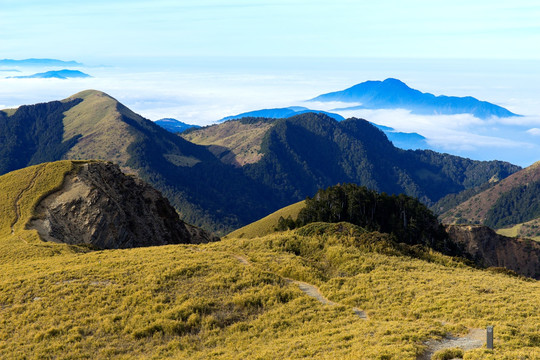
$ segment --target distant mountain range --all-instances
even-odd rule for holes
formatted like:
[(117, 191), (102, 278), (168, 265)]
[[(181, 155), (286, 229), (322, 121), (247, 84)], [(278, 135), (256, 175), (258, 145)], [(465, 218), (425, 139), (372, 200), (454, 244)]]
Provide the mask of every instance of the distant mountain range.
[(65, 69), (61, 70), (56, 70), (33, 74), (34, 75), (20, 76), (14, 76), (9, 78), (25, 79), (30, 78), (53, 78), (57, 79), (80, 78), (90, 78), (91, 76), (78, 70), (72, 70)]
[(23, 59), (19, 60), (9, 59), (0, 59), (0, 66), (26, 66), (30, 67), (31, 66), (35, 67), (42, 66), (61, 66), (68, 67), (81, 66), (84, 64), (74, 61), (66, 61), (55, 59), (51, 59), (43, 58), (45, 59), (31, 58), (29, 59)]
[(179, 212), (183, 220), (222, 234), (254, 221), (288, 204), (313, 196), (318, 189), (341, 183), (354, 183), (389, 193), (404, 193), (417, 197), (428, 205), (449, 194), (479, 186), (495, 176), (501, 179), (519, 170), (517, 166), (498, 161), (481, 162), (426, 150), (406, 151), (394, 147), (381, 130), (364, 120), (353, 118), (339, 122), (324, 114), (306, 113), (283, 119), (245, 118), (198, 129), (190, 129), (178, 136), (133, 112), (110, 96), (99, 91), (89, 90), (73, 95), (65, 100), (20, 107), (16, 109), (0, 111), (0, 175), (33, 164), (63, 159), (101, 159), (116, 162), (126, 172), (136, 174), (162, 192)]
[(173, 133), (180, 133), (188, 129), (193, 128), (198, 128), (201, 126), (190, 124), (188, 124), (172, 118), (165, 118), (155, 121), (156, 122), (154, 123), (160, 126), (166, 130)]
[(502, 117), (520, 116), (500, 106), (485, 101), (481, 101), (473, 97), (438, 96), (413, 89), (398, 79), (389, 78), (383, 81), (367, 81), (353, 86), (347, 89), (317, 96), (309, 101), (330, 102), (351, 102), (360, 103), (361, 105), (336, 109), (334, 111), (365, 109), (406, 109), (416, 114), (433, 115), (449, 115), (469, 113), (480, 119), (485, 119), (493, 116)]
[(317, 113), (321, 113), (327, 115), (332, 118), (338, 121), (344, 120), (344, 117), (338, 114), (319, 110), (312, 110), (305, 107), (295, 106), (290, 107), (266, 109), (252, 111), (243, 113), (237, 115), (225, 117), (217, 122), (222, 122), (230, 120), (235, 120), (248, 117), (259, 117), (263, 118), (276, 119), (287, 118), (292, 116), (310, 112)]

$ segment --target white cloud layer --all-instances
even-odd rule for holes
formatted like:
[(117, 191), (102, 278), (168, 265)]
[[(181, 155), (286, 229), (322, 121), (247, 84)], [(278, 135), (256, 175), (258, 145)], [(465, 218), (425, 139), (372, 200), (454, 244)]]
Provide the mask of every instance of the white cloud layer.
[[(337, 62), (306, 63), (301, 59), (287, 62), (287, 67), (279, 63), (279, 59), (251, 60), (219, 59), (210, 66), (199, 61), (185, 62), (181, 59), (176, 62), (153, 64), (145, 63), (141, 66), (121, 67), (85, 67), (80, 69), (94, 78), (65, 80), (51, 79), (7, 79), (0, 76), (0, 102), (3, 108), (62, 99), (85, 89), (96, 89), (108, 93), (136, 112), (152, 120), (167, 117), (198, 125), (207, 125), (226, 116), (259, 109), (298, 105), (321, 110), (327, 110), (357, 105), (353, 103), (318, 103), (305, 101), (323, 93), (340, 90), (369, 79), (382, 80), (388, 77), (400, 78), (413, 88), (432, 93), (460, 96), (469, 95), (505, 106), (517, 113), (527, 115), (523, 117), (480, 119), (468, 114), (429, 116), (412, 114), (406, 110), (371, 110), (337, 111), (345, 117), (361, 117), (378, 124), (392, 127), (400, 132), (417, 132), (425, 137), (434, 150), (482, 160), (500, 159), (526, 166), (540, 159), (540, 147), (537, 143), (540, 130), (540, 103), (538, 99), (540, 76), (528, 75), (529, 82), (523, 82), (521, 67), (516, 67), (516, 73), (504, 75), (494, 71), (490, 76), (475, 72), (462, 78), (455, 74), (414, 70), (420, 67), (416, 62), (377, 62), (369, 60), (346, 63)], [(466, 69), (476, 68), (467, 64)]]

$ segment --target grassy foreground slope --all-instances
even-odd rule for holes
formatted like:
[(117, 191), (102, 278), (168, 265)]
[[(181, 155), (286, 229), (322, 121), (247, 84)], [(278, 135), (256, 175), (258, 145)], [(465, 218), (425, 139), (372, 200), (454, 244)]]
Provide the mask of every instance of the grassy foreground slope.
[[(489, 324), (495, 325), (495, 352), (479, 349), (466, 352), (466, 359), (534, 359), (540, 357), (540, 314), (537, 310), (540, 297), (540, 283), (493, 272), (473, 269), (454, 259), (429, 251), (393, 244), (386, 235), (366, 232), (352, 225), (315, 223), (296, 230), (253, 239), (230, 239), (207, 245), (182, 245), (76, 253), (68, 247), (50, 244), (59, 251), (37, 255), (3, 258), (0, 264), (0, 358), (88, 358), (110, 358), (239, 359), (311, 358), (332, 359), (416, 359), (425, 349), (424, 340), (441, 338), (446, 334), (464, 334), (471, 328), (482, 328)], [(323, 295), (340, 305), (324, 305), (306, 295), (289, 278), (317, 285)], [(16, 240), (8, 233), (2, 232), (2, 252)], [(351, 310), (356, 306), (368, 314), (369, 320), (361, 319)], [(26, 249), (39, 248), (40, 244), (19, 242)]]
[(48, 256), (63, 251), (73, 252), (77, 248), (54, 244), (48, 244), (41, 241), (36, 230), (26, 230), (25, 226), (32, 216), (35, 208), (41, 199), (60, 188), (64, 180), (65, 175), (74, 169), (76, 162), (70, 161), (59, 161), (59, 162), (36, 165), (9, 173), (0, 177), (0, 264), (12, 260), (20, 260), (24, 258), (32, 259), (37, 256)]

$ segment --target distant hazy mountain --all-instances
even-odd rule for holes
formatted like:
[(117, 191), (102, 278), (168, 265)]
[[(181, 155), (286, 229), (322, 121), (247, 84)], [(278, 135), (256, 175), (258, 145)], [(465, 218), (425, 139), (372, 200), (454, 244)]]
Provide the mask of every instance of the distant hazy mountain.
[(397, 131), (393, 128), (372, 123), (376, 127), (383, 131), (387, 137), (393, 144), (397, 148), (414, 150), (419, 149), (430, 149), (425, 137), (417, 133), (406, 133)]
[(395, 109), (400, 108), (409, 110), (414, 113), (434, 115), (443, 114), (447, 115), (469, 113), (479, 118), (484, 119), (492, 116), (503, 117), (519, 116), (500, 106), (471, 97), (438, 96), (413, 89), (398, 79), (389, 78), (383, 81), (366, 81), (344, 90), (321, 95), (311, 100), (325, 102), (336, 101), (361, 103), (361, 105), (334, 110), (377, 109)]
[(60, 70), (49, 71), (41, 73), (37, 73), (32, 75), (22, 76), (15, 76), (10, 78), (17, 78), (21, 79), (26, 78), (54, 78), (58, 79), (79, 78), (88, 78), (92, 76), (77, 70), (72, 70), (64, 69)]
[(265, 109), (242, 113), (237, 115), (225, 117), (217, 122), (223, 122), (229, 120), (235, 120), (248, 117), (259, 117), (272, 119), (276, 119), (287, 118), (292, 116), (310, 112), (316, 113), (320, 113), (325, 114), (334, 119), (338, 121), (344, 120), (344, 117), (338, 114), (317, 110), (312, 110), (304, 107), (294, 106), (293, 107), (279, 108)]
[(69, 66), (67, 67), (76, 66), (80, 66), (84, 64), (74, 61), (66, 61), (55, 59), (41, 59), (32, 58), (28, 59), (17, 60), (11, 59), (0, 59), (0, 66)]
[(165, 118), (155, 121), (156, 122), (154, 123), (160, 126), (166, 130), (173, 133), (180, 133), (190, 128), (198, 128), (201, 126), (190, 124), (188, 124), (172, 118)]

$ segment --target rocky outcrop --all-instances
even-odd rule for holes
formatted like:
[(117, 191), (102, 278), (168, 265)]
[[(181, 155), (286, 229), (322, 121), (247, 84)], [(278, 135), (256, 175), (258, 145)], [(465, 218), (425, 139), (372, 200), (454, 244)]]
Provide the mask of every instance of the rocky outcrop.
[(112, 249), (184, 243), (203, 243), (220, 240), (212, 234), (181, 221), (176, 211), (159, 192), (138, 178), (125, 175), (116, 164), (103, 162), (90, 162), (77, 165), (77, 170), (67, 176), (61, 189), (42, 200), (36, 209), (36, 216), (28, 223), (28, 228), (37, 230), (43, 240), (71, 244), (85, 244), (104, 249)]
[(461, 245), (464, 249), (478, 264), (488, 267), (504, 267), (526, 276), (538, 279), (540, 279), (540, 243), (527, 239), (512, 238), (500, 235), (496, 233), (491, 229), (485, 226), (477, 225), (448, 225), (446, 228), (451, 240)]

